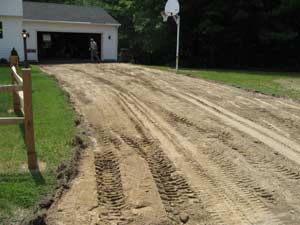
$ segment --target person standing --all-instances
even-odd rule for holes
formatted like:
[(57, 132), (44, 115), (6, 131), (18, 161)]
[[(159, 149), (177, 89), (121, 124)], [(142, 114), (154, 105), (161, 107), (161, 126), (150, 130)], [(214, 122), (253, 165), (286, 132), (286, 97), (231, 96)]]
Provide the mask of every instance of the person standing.
[(94, 62), (95, 57), (99, 63), (100, 61), (100, 59), (98, 55), (98, 47), (96, 42), (92, 37), (90, 40), (90, 47), (89, 49), (91, 53), (91, 61)]

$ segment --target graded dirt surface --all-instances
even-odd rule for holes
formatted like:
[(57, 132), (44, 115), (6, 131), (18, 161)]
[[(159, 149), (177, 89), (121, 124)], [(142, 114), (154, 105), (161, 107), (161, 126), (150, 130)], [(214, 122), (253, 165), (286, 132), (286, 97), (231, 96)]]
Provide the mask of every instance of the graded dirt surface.
[(244, 225), (248, 224), (267, 225), (300, 225), (300, 104), (289, 100), (244, 91), (239, 89), (202, 80), (138, 66), (123, 64), (76, 64), (74, 65), (43, 65), (42, 69), (57, 78), (65, 90), (69, 92), (75, 107), (89, 126), (94, 145), (86, 151), (81, 163), (79, 176), (75, 179), (70, 189), (48, 212), (47, 225), (115, 225), (119, 224), (148, 225), (175, 225), (179, 224), (202, 225)]

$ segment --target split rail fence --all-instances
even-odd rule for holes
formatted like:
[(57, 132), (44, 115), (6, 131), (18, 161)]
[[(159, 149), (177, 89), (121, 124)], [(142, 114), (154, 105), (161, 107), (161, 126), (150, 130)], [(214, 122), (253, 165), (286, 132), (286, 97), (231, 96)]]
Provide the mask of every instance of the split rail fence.
[(7, 92), (12, 93), (14, 112), (21, 117), (0, 117), (0, 125), (24, 124), (25, 132), (25, 140), (27, 148), (28, 168), (31, 170), (38, 170), (38, 165), (36, 153), (35, 148), (34, 127), (33, 122), (32, 99), (32, 88), (31, 69), (22, 69), (22, 76), (19, 75), (16, 67), (12, 65), (11, 70), (11, 75), (12, 85), (0, 85), (0, 93)]

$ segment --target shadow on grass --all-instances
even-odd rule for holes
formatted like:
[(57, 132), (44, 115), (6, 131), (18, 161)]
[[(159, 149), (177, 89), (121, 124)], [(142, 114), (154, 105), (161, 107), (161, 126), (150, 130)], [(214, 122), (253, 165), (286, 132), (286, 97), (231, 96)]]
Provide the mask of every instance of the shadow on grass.
[[(43, 177), (40, 173), (26, 173), (17, 172), (13, 173), (6, 173), (8, 174), (2, 173), (0, 175), (0, 202), (6, 202), (8, 207), (11, 206), (13, 210), (15, 207), (28, 208), (34, 205), (39, 199), (41, 194), (45, 193), (47, 185)], [(0, 212), (1, 210), (1, 203), (0, 205)], [(9, 212), (5, 213), (6, 214)]]
[[(37, 185), (42, 185), (46, 184), (45, 180), (41, 172), (39, 171), (41, 170), (29, 170), (31, 175), (33, 179)], [(26, 139), (25, 128), (24, 124), (20, 124), (19, 127), (20, 131), (22, 135), (23, 140), (24, 140), (26, 146)], [(16, 112), (17, 116), (21, 117), (24, 115), (20, 112)]]
[(46, 183), (46, 182), (42, 174), (39, 170), (30, 170), (31, 175), (37, 186), (38, 185), (45, 185)]
[(0, 185), (1, 183), (3, 184), (5, 183), (10, 184), (14, 183), (20, 185), (18, 184), (25, 183), (29, 183), (33, 180), (36, 185), (38, 186), (46, 184), (46, 182), (43, 176), (40, 171), (30, 171), (30, 173), (14, 173), (4, 174), (0, 174)]
[[(24, 124), (20, 124), (19, 127), (20, 132), (21, 132), (24, 143), (26, 144), (25, 128)], [(23, 115), (19, 115), (17, 116), (21, 116)]]

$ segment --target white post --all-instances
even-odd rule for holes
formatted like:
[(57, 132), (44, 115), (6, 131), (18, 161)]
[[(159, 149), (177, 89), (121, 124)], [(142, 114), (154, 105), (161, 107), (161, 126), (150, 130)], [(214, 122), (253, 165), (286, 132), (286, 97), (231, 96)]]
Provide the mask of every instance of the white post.
[(176, 71), (178, 71), (179, 67), (179, 60), (180, 42), (180, 18), (179, 14), (180, 10), (180, 6), (178, 0), (168, 0), (165, 7), (165, 11), (161, 13), (164, 22), (167, 22), (168, 18), (169, 17), (173, 17), (173, 18), (177, 25), (177, 40), (176, 57)]
[(176, 57), (176, 71), (178, 71), (179, 67), (179, 58), (180, 42), (180, 17), (179, 15), (176, 19), (177, 27), (177, 42)]

